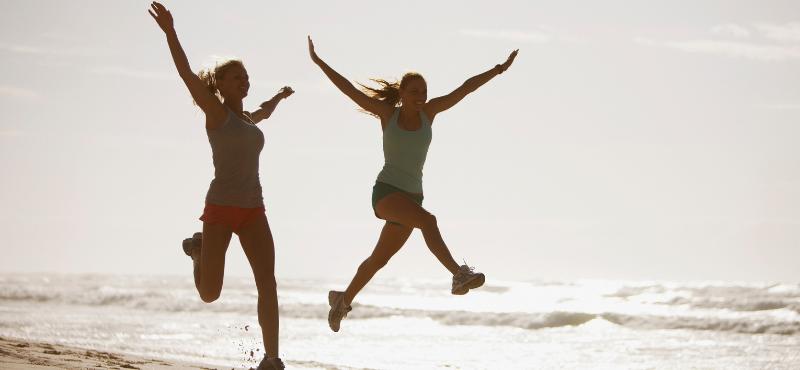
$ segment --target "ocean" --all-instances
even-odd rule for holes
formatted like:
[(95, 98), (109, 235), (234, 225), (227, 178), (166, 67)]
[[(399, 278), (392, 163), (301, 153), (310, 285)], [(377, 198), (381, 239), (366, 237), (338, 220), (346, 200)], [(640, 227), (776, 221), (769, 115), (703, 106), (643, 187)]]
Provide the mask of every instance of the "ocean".
[[(449, 279), (374, 279), (358, 297), (338, 334), (327, 328), (327, 291), (344, 289), (346, 281), (278, 279), (281, 327), (280, 354), (289, 369), (673, 369), (800, 369), (800, 283), (774, 283), (584, 280), (487, 281), (485, 286), (464, 296), (451, 296)], [(23, 274), (0, 274), (0, 337), (147, 356), (164, 360), (181, 360), (245, 369), (256, 366), (262, 357), (261, 334), (256, 315), (256, 289), (252, 278), (227, 277), (220, 300), (210, 304), (201, 302), (190, 276), (138, 276)]]

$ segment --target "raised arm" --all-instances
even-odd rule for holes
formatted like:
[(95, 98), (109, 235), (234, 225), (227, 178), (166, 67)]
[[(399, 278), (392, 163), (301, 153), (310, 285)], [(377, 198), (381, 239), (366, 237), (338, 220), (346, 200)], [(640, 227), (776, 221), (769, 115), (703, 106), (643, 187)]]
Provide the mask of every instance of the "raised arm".
[(313, 43), (309, 35), (308, 39), (310, 55), (313, 62), (319, 66), (326, 75), (334, 84), (337, 88), (363, 109), (380, 117), (382, 121), (390, 119), (394, 112), (394, 108), (385, 103), (380, 100), (368, 96), (358, 89), (350, 82), (330, 67), (323, 61), (319, 58), (315, 52)]
[(173, 60), (181, 78), (182, 78), (194, 100), (207, 117), (207, 128), (213, 129), (222, 126), (227, 118), (227, 110), (215, 95), (208, 90), (197, 75), (192, 72), (187, 58), (179, 42), (174, 26), (173, 19), (170, 12), (160, 3), (154, 2), (151, 4), (152, 10), (147, 10), (164, 32), (166, 36)]
[(288, 86), (284, 86), (272, 99), (261, 104), (260, 108), (249, 114), (254, 123), (257, 123), (270, 117), (272, 113), (275, 109), (280, 101), (288, 97), (295, 92)]
[(450, 94), (432, 99), (424, 106), (423, 110), (428, 117), (432, 121), (436, 114), (451, 108), (463, 99), (467, 95), (480, 87), (496, 76), (502, 73), (510, 67), (518, 53), (518, 49), (511, 53), (507, 60), (502, 65), (498, 64), (493, 68), (483, 73), (470, 78)]

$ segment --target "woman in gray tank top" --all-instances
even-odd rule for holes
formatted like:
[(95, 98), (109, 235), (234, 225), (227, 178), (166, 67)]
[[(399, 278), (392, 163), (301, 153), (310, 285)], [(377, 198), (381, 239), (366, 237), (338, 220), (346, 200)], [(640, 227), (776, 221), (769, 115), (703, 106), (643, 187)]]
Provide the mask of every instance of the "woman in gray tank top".
[(485, 276), (466, 265), (459, 266), (453, 258), (438, 229), (436, 217), (422, 207), (422, 170), (432, 136), (431, 127), (436, 115), (456, 105), (467, 95), (509, 68), (517, 55), (518, 50), (513, 51), (504, 63), (469, 79), (461, 86), (447, 95), (427, 101), (427, 86), (423, 77), (417, 73), (407, 73), (398, 84), (379, 79), (371, 79), (382, 86), (376, 89), (361, 85), (363, 93), (319, 58), (310, 37), (308, 43), (311, 59), (341, 91), (361, 107), (364, 112), (379, 118), (382, 126), (385, 164), (373, 188), (372, 204), (376, 217), (386, 221), (374, 251), (360, 266), (346, 291), (329, 291), (330, 309), (328, 319), (330, 327), (335, 332), (339, 330), (341, 320), (352, 310), (350, 304), (358, 293), (403, 245), (415, 228), (419, 228), (429, 249), (453, 276), (452, 294), (461, 295), (484, 284)]
[(195, 284), (202, 300), (210, 303), (219, 298), (223, 282), (225, 255), (233, 233), (237, 234), (254, 274), (258, 292), (258, 320), (262, 329), (265, 355), (257, 370), (278, 370), (285, 368), (278, 355), (278, 307), (274, 267), (274, 246), (270, 228), (265, 215), (258, 173), (258, 158), (264, 143), (263, 133), (254, 124), (269, 117), (280, 101), (293, 93), (291, 88), (285, 87), (274, 97), (252, 112), (243, 111), (243, 98), (247, 96), (249, 88), (248, 74), (240, 60), (233, 60), (220, 64), (216, 68), (202, 71), (197, 75), (193, 73), (177, 37), (170, 12), (161, 4), (153, 2), (151, 14), (165, 34), (176, 68), (191, 94), (195, 103), (205, 113), (207, 134), (212, 147), (215, 175), (206, 198), (206, 205), (202, 218), (204, 231), (184, 241), (184, 252), (193, 259)]

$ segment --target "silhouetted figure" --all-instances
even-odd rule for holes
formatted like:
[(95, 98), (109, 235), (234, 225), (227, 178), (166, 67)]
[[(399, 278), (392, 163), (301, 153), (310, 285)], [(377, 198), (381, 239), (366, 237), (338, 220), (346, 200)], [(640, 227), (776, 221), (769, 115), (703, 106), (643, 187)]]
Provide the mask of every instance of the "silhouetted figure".
[(151, 14), (165, 34), (176, 67), (194, 100), (206, 116), (206, 131), (212, 148), (215, 176), (208, 191), (203, 216), (203, 232), (183, 241), (184, 252), (193, 259), (195, 284), (202, 300), (210, 303), (219, 298), (223, 283), (225, 255), (233, 233), (236, 233), (253, 271), (258, 292), (258, 318), (263, 334), (265, 356), (257, 370), (282, 370), (284, 366), (278, 355), (278, 339), (279, 323), (276, 284), (274, 273), (274, 244), (266, 216), (258, 173), (259, 156), (264, 144), (264, 136), (256, 124), (270, 116), (279, 102), (294, 93), (290, 87), (285, 87), (270, 100), (261, 104), (259, 109), (252, 112), (243, 111), (243, 99), (247, 96), (250, 85), (247, 72), (241, 60), (229, 60), (194, 75), (178, 39), (170, 12), (161, 4), (153, 1)]
[(503, 64), (499, 64), (488, 71), (468, 79), (464, 84), (449, 94), (428, 101), (426, 80), (416, 72), (406, 73), (397, 84), (380, 79), (370, 79), (379, 84), (380, 88), (373, 88), (362, 85), (362, 92), (319, 58), (315, 52), (313, 42), (309, 36), (309, 50), (312, 61), (319, 66), (336, 87), (361, 107), (363, 111), (380, 119), (383, 132), (383, 145), (385, 164), (373, 188), (372, 201), (375, 216), (386, 221), (374, 251), (360, 266), (345, 292), (329, 291), (329, 303), (331, 307), (328, 319), (331, 330), (338, 332), (341, 320), (353, 309), (349, 306), (357, 294), (406, 242), (414, 228), (420, 229), (429, 249), (453, 276), (452, 294), (461, 295), (484, 284), (485, 276), (466, 265), (459, 266), (453, 258), (440, 233), (435, 216), (423, 208), (422, 172), (432, 135), (431, 126), (438, 114), (454, 106), (467, 95), (509, 68), (517, 54), (518, 50), (514, 51)]

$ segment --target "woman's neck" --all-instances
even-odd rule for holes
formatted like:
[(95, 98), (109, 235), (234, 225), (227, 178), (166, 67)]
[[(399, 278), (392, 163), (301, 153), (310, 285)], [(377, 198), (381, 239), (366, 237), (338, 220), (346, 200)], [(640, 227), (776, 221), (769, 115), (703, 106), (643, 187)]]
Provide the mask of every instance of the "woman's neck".
[(419, 111), (413, 108), (405, 106), (406, 105), (401, 105), (400, 110), (400, 117), (402, 117), (404, 121), (405, 120), (418, 120), (419, 118)]

